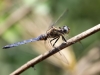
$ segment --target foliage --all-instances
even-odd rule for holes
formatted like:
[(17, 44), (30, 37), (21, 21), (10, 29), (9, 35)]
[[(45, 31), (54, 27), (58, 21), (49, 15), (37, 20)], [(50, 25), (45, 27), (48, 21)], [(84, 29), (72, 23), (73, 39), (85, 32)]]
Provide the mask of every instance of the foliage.
[[(35, 37), (34, 38), (41, 34), (45, 33), (52, 21), (53, 23), (57, 18), (66, 8), (69, 10), (57, 24), (56, 26), (58, 27), (59, 26), (68, 25), (70, 28), (71, 29), (69, 35), (71, 37), (76, 35), (94, 26), (100, 22), (100, 0), (0, 0), (0, 47), (2, 48), (4, 45), (16, 42), (22, 40), (31, 38)], [(98, 55), (99, 45), (100, 41), (100, 37), (99, 33), (97, 33), (81, 41), (83, 45), (82, 47), (80, 43), (77, 43), (71, 47), (67, 48), (69, 49), (66, 53), (69, 63), (69, 67), (68, 64), (64, 64), (60, 61), (63, 61), (57, 57), (59, 59), (54, 59), (54, 56), (46, 61), (44, 61), (40, 63), (35, 66), (36, 70), (35, 70), (31, 68), (24, 72), (22, 75), (34, 75), (32, 74), (39, 75), (41, 74), (46, 75), (61, 75), (67, 73), (65, 74), (72, 75), (77, 75), (95, 74), (99, 75), (100, 70), (98, 71), (97, 67), (98, 67), (96, 63), (100, 63), (98, 60), (100, 59)], [(3, 75), (7, 75), (9, 74), (28, 61), (42, 53), (46, 52), (44, 42), (35, 42), (30, 44), (29, 44), (10, 49), (6, 50), (0, 49), (0, 74)], [(94, 74), (92, 72), (90, 68), (90, 67), (94, 67), (97, 69)], [(72, 71), (75, 71), (75, 67), (77, 67), (78, 68), (77, 74), (76, 74)], [(86, 70), (81, 70), (82, 66), (84, 66), (85, 67), (84, 69)], [(90, 69), (87, 69), (84, 65), (90, 65), (87, 67)], [(82, 65), (82, 60), (84, 64)], [(80, 70), (82, 74), (79, 73)], [(95, 58), (90, 58), (93, 57)], [(89, 59), (88, 61), (86, 60)], [(86, 72), (84, 71), (87, 70)], [(90, 61), (91, 59), (91, 63)]]

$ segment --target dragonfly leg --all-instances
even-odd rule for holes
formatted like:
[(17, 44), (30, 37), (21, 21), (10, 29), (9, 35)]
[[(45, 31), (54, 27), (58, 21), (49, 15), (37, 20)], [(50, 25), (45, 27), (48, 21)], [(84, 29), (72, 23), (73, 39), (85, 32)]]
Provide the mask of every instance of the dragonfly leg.
[(58, 37), (54, 43), (53, 46), (54, 47), (56, 43), (59, 39), (61, 37)]
[(51, 42), (57, 38), (54, 38), (50, 40), (50, 43), (52, 47), (52, 43)]
[(62, 40), (66, 42), (67, 42), (64, 36), (62, 36)]

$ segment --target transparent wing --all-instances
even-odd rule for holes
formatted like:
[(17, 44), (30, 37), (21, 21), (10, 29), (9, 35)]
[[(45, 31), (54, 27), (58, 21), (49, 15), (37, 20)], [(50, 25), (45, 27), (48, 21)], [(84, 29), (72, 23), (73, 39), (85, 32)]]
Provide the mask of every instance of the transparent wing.
[[(53, 57), (54, 57), (60, 61), (62, 61), (64, 63), (70, 64), (69, 63), (66, 56), (60, 51), (59, 52), (53, 55)], [(52, 46), (50, 43), (51, 38), (50, 40), (50, 38), (45, 41), (44, 42), (46, 50), (48, 50), (48, 51), (54, 48)], [(54, 41), (55, 41), (55, 40), (54, 39)]]
[(55, 25), (56, 25), (56, 24), (64, 15), (68, 10), (69, 9), (65, 9), (63, 13), (59, 16), (57, 20), (48, 27), (48, 30)]
[(12, 44), (4, 46), (3, 49), (6, 49), (14, 47), (28, 43), (36, 41), (39, 41), (41, 37), (40, 35), (39, 37), (26, 40)]

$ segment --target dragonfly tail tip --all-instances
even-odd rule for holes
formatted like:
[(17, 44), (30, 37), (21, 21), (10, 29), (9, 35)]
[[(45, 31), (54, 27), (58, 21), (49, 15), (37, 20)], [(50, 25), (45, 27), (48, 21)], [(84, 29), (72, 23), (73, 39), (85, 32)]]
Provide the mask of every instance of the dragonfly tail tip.
[(11, 47), (7, 47), (5, 46), (1, 49), (7, 49)]

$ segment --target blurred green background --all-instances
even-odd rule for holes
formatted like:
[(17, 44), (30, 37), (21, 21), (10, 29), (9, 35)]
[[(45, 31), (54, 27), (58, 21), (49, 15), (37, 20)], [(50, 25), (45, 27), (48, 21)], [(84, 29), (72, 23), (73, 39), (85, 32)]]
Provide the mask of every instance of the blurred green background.
[[(35, 42), (9, 49), (2, 49), (2, 47), (8, 44), (10, 44), (23, 40), (37, 37), (41, 34), (44, 34), (52, 22), (54, 22), (58, 17), (66, 8), (69, 10), (60, 20), (55, 26), (57, 27), (65, 25), (69, 26), (70, 28), (69, 38), (70, 38), (94, 26), (100, 23), (100, 0), (0, 0), (0, 75), (8, 75), (15, 70), (30, 60), (41, 54), (45, 53), (46, 51), (52, 49), (50, 48), (46, 48), (44, 42), (42, 41)], [(90, 36), (81, 41), (83, 45), (83, 46), (79, 43), (77, 43), (67, 48), (61, 52), (67, 59), (67, 63), (66, 61), (63, 57), (63, 55), (59, 55), (59, 54), (53, 56), (39, 63), (35, 66), (36, 71), (32, 68), (30, 68), (22, 73), (21, 75), (69, 75), (100, 75), (100, 32), (97, 32), (97, 33)], [(57, 44), (61, 44), (60, 40)]]

